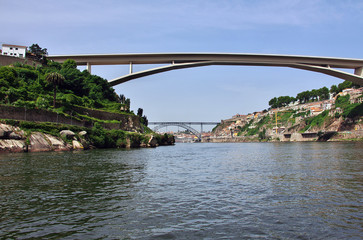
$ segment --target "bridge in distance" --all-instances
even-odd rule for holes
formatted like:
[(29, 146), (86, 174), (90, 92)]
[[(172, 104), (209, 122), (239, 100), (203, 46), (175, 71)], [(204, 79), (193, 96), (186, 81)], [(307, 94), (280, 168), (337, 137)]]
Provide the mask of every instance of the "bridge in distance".
[[(130, 70), (128, 74), (108, 81), (113, 86), (135, 79), (151, 75), (178, 69), (217, 65), (254, 66), (287, 67), (321, 73), (345, 80), (350, 81), (359, 85), (363, 85), (363, 59), (328, 57), (289, 55), (267, 54), (222, 53), (137, 53), (135, 54), (97, 54), (75, 55), (58, 55), (48, 56), (48, 59), (61, 63), (68, 59), (73, 59), (79, 65), (86, 65), (89, 72), (91, 72), (91, 65), (130, 65)], [(167, 64), (164, 66), (158, 67), (133, 73), (133, 65), (136, 64), (144, 65), (149, 64)], [(339, 70), (341, 69), (352, 69), (355, 73)]]
[[(152, 130), (157, 131), (162, 128), (170, 126), (174, 126), (181, 127), (188, 130), (194, 134), (198, 139), (198, 141), (201, 141), (202, 137), (203, 127), (203, 125), (214, 125), (214, 126), (220, 123), (221, 122), (150, 122), (147, 124), (151, 125), (155, 125), (154, 129)], [(193, 125), (199, 125), (201, 128), (200, 132), (199, 132), (194, 128), (190, 126)]]

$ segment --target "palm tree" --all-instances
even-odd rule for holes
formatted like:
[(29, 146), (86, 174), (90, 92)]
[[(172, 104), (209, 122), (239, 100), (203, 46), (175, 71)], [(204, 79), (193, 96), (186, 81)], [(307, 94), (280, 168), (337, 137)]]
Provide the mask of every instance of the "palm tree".
[(65, 80), (64, 76), (56, 72), (54, 72), (49, 74), (48, 74), (45, 79), (48, 82), (53, 84), (54, 93), (53, 106), (55, 109), (56, 101), (56, 96), (57, 86), (61, 85)]

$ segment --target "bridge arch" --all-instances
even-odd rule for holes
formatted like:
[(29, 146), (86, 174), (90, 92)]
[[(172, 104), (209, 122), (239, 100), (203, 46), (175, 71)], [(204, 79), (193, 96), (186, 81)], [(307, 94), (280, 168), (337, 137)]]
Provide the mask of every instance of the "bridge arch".
[(169, 122), (171, 123), (161, 123), (153, 128), (153, 129), (155, 132), (162, 128), (170, 126), (175, 126), (183, 128), (188, 130), (194, 134), (198, 139), (198, 141), (201, 141), (201, 133), (199, 132), (195, 129), (188, 125), (184, 123), (173, 123)]
[(334, 77), (353, 82), (354, 83), (363, 86), (363, 77), (356, 74), (362, 71), (360, 69), (356, 69), (354, 74), (335, 69), (333, 69), (329, 66), (316, 66), (305, 64), (298, 64), (280, 63), (276, 64), (270, 63), (250, 63), (228, 62), (224, 62), (206, 61), (204, 62), (198, 62), (177, 64), (173, 64), (169, 65), (146, 70), (128, 74), (111, 80), (109, 82), (110, 85), (113, 86), (135, 79), (156, 74), (174, 70), (206, 66), (219, 65), (249, 66), (269, 66), (286, 67), (315, 72), (322, 73)]

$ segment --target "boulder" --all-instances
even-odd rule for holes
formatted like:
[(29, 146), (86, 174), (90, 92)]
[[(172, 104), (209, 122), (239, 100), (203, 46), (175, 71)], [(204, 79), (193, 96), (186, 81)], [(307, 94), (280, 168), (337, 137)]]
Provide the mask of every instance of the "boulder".
[(86, 136), (87, 134), (87, 132), (85, 131), (81, 131), (80, 133), (79, 131), (79, 136)]
[(152, 138), (150, 138), (148, 143), (149, 147), (157, 147), (158, 145), (157, 139), (153, 136), (150, 137)]
[(6, 134), (6, 132), (2, 129), (0, 127), (0, 139), (5, 138)]
[(45, 138), (43, 134), (38, 132), (34, 132), (36, 133), (32, 133), (30, 137), (29, 136), (30, 145), (28, 149), (31, 152), (37, 152), (50, 151), (52, 150), (52, 146), (50, 144)]
[(6, 139), (4, 140), (0, 140), (0, 152), (22, 152), (27, 151), (27, 147), (24, 141), (20, 140), (12, 140)]
[(83, 139), (80, 140), (82, 145), (84, 149), (89, 149), (90, 148), (90, 144), (87, 140)]
[(0, 123), (0, 138), (5, 139), (7, 139), (11, 132), (13, 132), (13, 128), (12, 126)]
[(83, 145), (78, 141), (74, 140), (72, 141), (73, 149), (76, 150), (83, 150), (84, 149)]
[(60, 134), (62, 137), (66, 137), (68, 139), (73, 139), (74, 136), (75, 138), (75, 133), (69, 130), (62, 130), (60, 133)]
[(19, 134), (14, 132), (11, 132), (8, 137), (9, 139), (20, 140), (24, 138)]
[(65, 143), (62, 139), (60, 139), (48, 134), (44, 134), (44, 135), (54, 151), (67, 151), (71, 150), (71, 147)]

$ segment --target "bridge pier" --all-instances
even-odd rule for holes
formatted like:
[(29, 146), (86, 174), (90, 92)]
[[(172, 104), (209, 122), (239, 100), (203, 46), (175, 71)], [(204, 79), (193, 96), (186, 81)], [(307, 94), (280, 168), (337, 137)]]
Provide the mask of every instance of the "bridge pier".
[(129, 67), (129, 74), (132, 74), (133, 72), (133, 66), (132, 62), (130, 62)]
[(357, 67), (359, 68), (355, 68), (354, 74), (359, 76), (363, 76), (363, 67)]
[(91, 65), (88, 61), (87, 64), (87, 68), (86, 68), (89, 73), (91, 74)]

